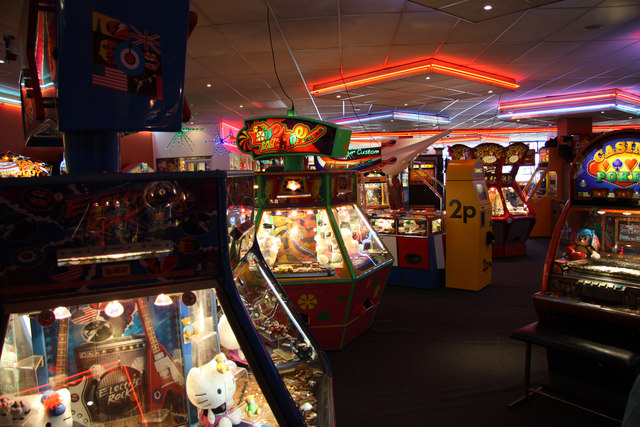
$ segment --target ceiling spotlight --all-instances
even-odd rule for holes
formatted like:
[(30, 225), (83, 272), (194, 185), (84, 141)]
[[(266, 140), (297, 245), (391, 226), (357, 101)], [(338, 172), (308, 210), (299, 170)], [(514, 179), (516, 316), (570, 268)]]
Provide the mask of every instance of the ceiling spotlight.
[(70, 312), (66, 307), (60, 306), (53, 310), (54, 315), (56, 319), (63, 319), (71, 317), (71, 313)]
[(487, 4), (482, 8), (487, 11), (488, 11), (492, 9), (493, 8), (492, 5), (488, 4)]
[(112, 301), (108, 303), (104, 310), (106, 314), (110, 317), (117, 317), (124, 313), (124, 308), (120, 302), (116, 300), (117, 301)]
[(337, 95), (336, 98), (341, 98), (341, 95)]
[(167, 306), (173, 304), (172, 298), (163, 293), (160, 293), (156, 298), (154, 302), (154, 305), (159, 306)]
[(426, 76), (425, 79), (429, 80), (430, 78), (430, 76)]
[(206, 85), (207, 87), (211, 87), (213, 85), (211, 83), (207, 83)]
[(493, 93), (493, 90), (488, 90), (488, 93), (491, 94)]
[(241, 108), (243, 108), (243, 105), (238, 106)]

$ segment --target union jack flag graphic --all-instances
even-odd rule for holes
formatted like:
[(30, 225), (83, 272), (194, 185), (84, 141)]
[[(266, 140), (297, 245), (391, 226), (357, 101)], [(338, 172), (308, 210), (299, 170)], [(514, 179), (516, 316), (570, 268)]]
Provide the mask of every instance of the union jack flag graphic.
[(149, 52), (152, 48), (157, 54), (160, 54), (160, 34), (150, 34), (146, 29), (142, 32), (134, 26), (132, 24), (129, 29), (133, 30), (129, 32), (130, 37), (134, 40), (133, 44), (140, 45), (144, 45), (144, 50)]

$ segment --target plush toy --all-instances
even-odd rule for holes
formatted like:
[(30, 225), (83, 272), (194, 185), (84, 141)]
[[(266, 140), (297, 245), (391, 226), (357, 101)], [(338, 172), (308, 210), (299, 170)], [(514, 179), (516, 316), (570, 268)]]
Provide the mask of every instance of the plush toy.
[(584, 259), (588, 258), (599, 259), (601, 255), (598, 253), (600, 245), (599, 240), (594, 230), (588, 229), (579, 229), (574, 238), (574, 244), (567, 247), (565, 252), (567, 256), (572, 259)]
[(233, 395), (236, 389), (235, 377), (232, 372), (234, 364), (227, 361), (223, 354), (218, 354), (213, 360), (202, 366), (191, 368), (187, 376), (186, 383), (187, 395), (191, 403), (199, 409), (198, 418), (204, 427), (229, 427), (240, 424), (242, 420), (242, 408), (231, 409), (234, 405)]

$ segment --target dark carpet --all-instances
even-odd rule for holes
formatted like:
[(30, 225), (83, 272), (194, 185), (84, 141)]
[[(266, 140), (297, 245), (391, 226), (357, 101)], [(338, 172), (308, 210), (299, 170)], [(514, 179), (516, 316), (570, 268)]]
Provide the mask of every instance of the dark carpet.
[[(444, 288), (427, 290), (396, 286), (387, 286), (371, 327), (341, 350), (327, 352), (333, 370), (334, 396), (337, 426), (586, 426), (613, 426), (617, 424), (604, 418), (538, 395), (511, 410), (506, 406), (523, 394), (525, 344), (508, 337), (515, 329), (537, 320), (531, 297), (540, 287), (549, 238), (532, 238), (527, 241), (527, 254), (521, 256), (494, 260), (491, 284), (478, 292)], [(531, 377), (532, 382), (549, 380), (545, 351), (534, 346)]]

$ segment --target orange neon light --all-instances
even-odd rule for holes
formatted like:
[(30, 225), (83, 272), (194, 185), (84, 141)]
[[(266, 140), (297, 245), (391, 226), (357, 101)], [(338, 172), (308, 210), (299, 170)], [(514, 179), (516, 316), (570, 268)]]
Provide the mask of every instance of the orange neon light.
[[(67, 377), (59, 381), (54, 384), (48, 383), (42, 385), (12, 393), (0, 396), (0, 400), (14, 396), (23, 394), (31, 392), (36, 392), (41, 389), (49, 387), (53, 388), (57, 388), (64, 387), (68, 385), (77, 383), (81, 378), (90, 373), (92, 374), (87, 376), (88, 378), (92, 377), (96, 374), (90, 372), (93, 370), (89, 369)], [(119, 360), (102, 365), (103, 368), (120, 364)]]
[(4, 105), (16, 108), (22, 108), (22, 105), (20, 104), (16, 104), (9, 102), (0, 101), (0, 105)]
[(415, 75), (426, 72), (432, 72), (460, 77), (466, 79), (514, 90), (520, 86), (510, 78), (485, 72), (467, 67), (430, 58), (426, 60), (406, 64), (393, 67), (383, 68), (376, 70), (347, 77), (343, 79), (338, 79), (323, 83), (316, 84), (310, 92), (313, 95), (318, 95), (335, 92), (347, 88), (352, 88), (364, 86), (372, 83), (392, 80), (412, 75)]

